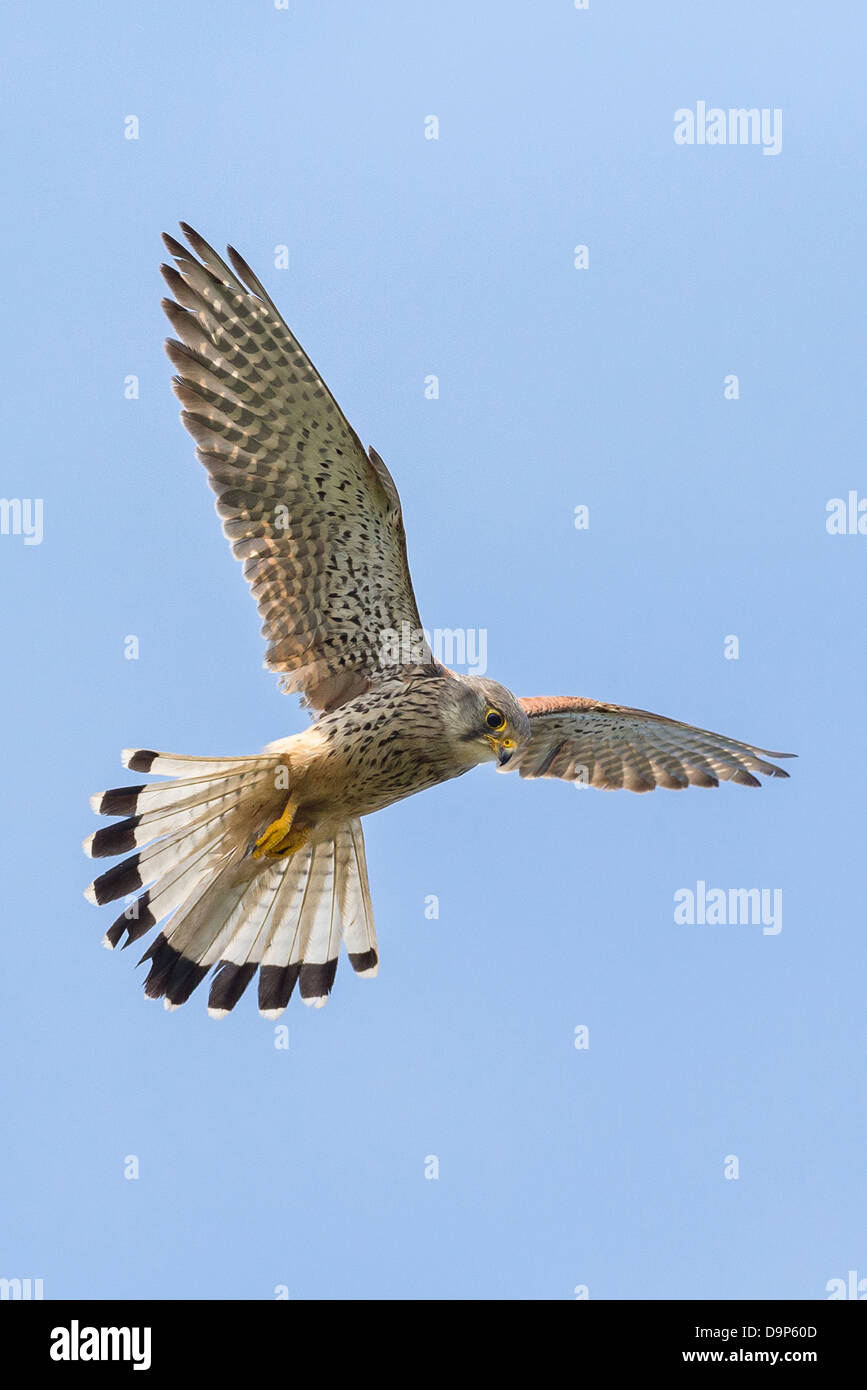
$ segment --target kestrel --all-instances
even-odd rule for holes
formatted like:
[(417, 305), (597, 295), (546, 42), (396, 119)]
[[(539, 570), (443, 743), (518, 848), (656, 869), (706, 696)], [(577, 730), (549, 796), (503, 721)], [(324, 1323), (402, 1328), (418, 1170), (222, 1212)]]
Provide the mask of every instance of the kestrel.
[(303, 732), (271, 743), (260, 755), (212, 758), (126, 750), (123, 765), (136, 772), (168, 775), (171, 780), (108, 790), (91, 799), (95, 812), (122, 819), (88, 837), (84, 850), (95, 858), (135, 852), (94, 880), (85, 894), (94, 903), (133, 898), (103, 939), (107, 947), (131, 943), (163, 921), (164, 926), (142, 958), (151, 963), (144, 991), (171, 1008), (181, 1005), (214, 966), (207, 1011), (220, 1018), (233, 1008), (257, 970), (259, 1009), (268, 1019), (280, 1016), (297, 984), (305, 1004), (324, 1005), (332, 987), (342, 940), (354, 970), (367, 978), (378, 972), (378, 955), (360, 818), (486, 762), (529, 778), (556, 777), (602, 788), (716, 787), (721, 779), (758, 787), (757, 774), (787, 777), (769, 758), (787, 757), (638, 709), (575, 697), (519, 699), (493, 680), (452, 673), (437, 661), (422, 637), (396, 653), (387, 633), (423, 633), (409, 572), (400, 502), (394, 481), (380, 456), (362, 443), (257, 277), (231, 247), (228, 265), (189, 225), (181, 224), (192, 252), (168, 235), (163, 239), (177, 267), (161, 266), (173, 297), (162, 304), (178, 338), (166, 341), (185, 424), (216, 495), (216, 511), (258, 605), (267, 644), (265, 666), (281, 675), (284, 690), (301, 694), (315, 721)]

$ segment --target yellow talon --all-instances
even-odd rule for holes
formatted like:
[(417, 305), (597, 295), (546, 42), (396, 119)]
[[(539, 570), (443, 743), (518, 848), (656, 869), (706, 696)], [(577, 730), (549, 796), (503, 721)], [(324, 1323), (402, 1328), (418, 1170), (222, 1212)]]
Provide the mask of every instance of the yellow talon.
[(309, 827), (301, 827), (291, 832), (289, 836), (275, 847), (267, 851), (268, 857), (277, 859), (291, 856), (304, 846), (309, 838), (311, 832)]
[(310, 827), (299, 827), (292, 829), (293, 820), (298, 807), (298, 802), (290, 798), (280, 817), (271, 823), (257, 840), (252, 853), (254, 858), (258, 859), (263, 857), (282, 858), (293, 854), (305, 844), (310, 834)]

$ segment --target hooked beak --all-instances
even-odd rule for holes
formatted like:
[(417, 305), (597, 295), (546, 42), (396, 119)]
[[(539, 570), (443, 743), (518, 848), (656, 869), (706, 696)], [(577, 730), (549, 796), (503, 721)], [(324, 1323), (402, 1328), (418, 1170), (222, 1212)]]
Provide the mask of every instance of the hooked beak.
[(487, 739), (495, 755), (499, 766), (503, 767), (510, 761), (515, 749), (515, 743), (513, 739), (508, 738), (501, 741), (489, 735)]

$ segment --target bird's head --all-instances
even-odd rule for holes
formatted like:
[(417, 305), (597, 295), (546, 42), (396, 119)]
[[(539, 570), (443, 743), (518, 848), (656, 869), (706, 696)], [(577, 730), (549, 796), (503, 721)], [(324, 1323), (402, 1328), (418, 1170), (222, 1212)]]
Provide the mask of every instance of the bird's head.
[(501, 685), (485, 678), (462, 675), (453, 677), (446, 687), (446, 723), (457, 751), (470, 765), (486, 761), (495, 761), (503, 767), (530, 736), (530, 723), (526, 714), (512, 693)]

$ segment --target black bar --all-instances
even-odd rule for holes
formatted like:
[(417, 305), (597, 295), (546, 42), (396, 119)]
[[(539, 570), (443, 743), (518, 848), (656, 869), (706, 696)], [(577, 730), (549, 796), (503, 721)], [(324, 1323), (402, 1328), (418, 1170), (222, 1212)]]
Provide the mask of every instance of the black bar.
[[(485, 1358), (488, 1372), (503, 1358), (538, 1346), (538, 1330), (545, 1327), (545, 1363), (557, 1352), (558, 1334), (574, 1378), (592, 1362), (615, 1377), (620, 1371), (666, 1373), (676, 1367), (703, 1374), (704, 1367), (807, 1366), (824, 1376), (862, 1363), (866, 1324), (861, 1304), (849, 1301), (563, 1301), (559, 1304), (469, 1301), (436, 1303), (433, 1316), (429, 1304), (411, 1299), (399, 1304), (398, 1321), (389, 1332), (390, 1305), (334, 1299), (343, 1305), (301, 1301), (5, 1301), (0, 1306), (4, 1359), (60, 1380), (71, 1375), (94, 1376), (107, 1369), (113, 1376), (187, 1371), (224, 1378), (230, 1369), (245, 1369), (248, 1376), (289, 1374), (314, 1346), (330, 1371), (341, 1355), (364, 1358), (360, 1367), (389, 1363), (398, 1347), (393, 1328), (400, 1327), (400, 1343), (421, 1354), (428, 1376), (440, 1358), (444, 1375), (452, 1376), (457, 1348), (448, 1335), (449, 1324), (466, 1325), (469, 1342), (457, 1358), (464, 1366), (467, 1349)], [(94, 1351), (106, 1359), (88, 1359)]]

